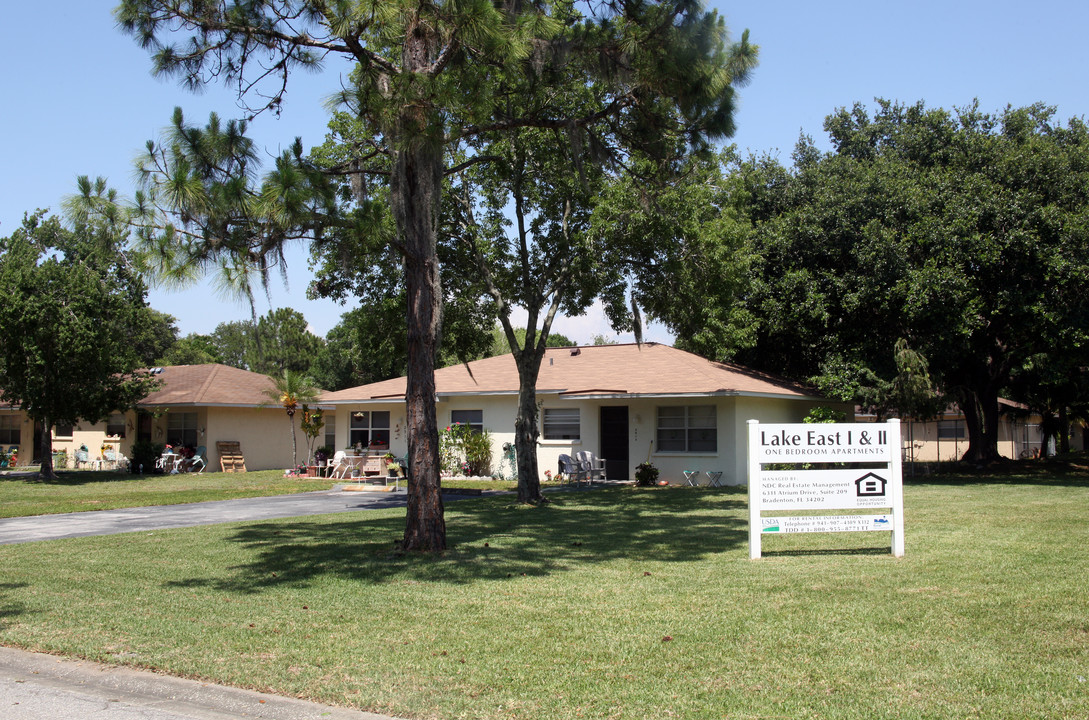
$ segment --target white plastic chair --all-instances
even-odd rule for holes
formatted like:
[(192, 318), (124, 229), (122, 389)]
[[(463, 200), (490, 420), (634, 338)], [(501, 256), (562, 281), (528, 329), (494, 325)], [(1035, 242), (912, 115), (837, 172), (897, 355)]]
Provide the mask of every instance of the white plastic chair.
[(353, 466), (345, 460), (347, 456), (345, 451), (336, 451), (329, 463), (332, 468), (330, 472), (331, 477), (343, 479), (345, 472), (350, 470)]

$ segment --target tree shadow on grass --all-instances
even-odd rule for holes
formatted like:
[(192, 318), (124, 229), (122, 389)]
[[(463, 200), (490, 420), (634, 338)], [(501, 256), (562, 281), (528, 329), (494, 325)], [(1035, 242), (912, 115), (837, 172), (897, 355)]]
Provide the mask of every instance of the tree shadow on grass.
[(22, 472), (18, 475), (0, 476), (0, 482), (17, 482), (29, 485), (44, 485), (60, 487), (77, 487), (93, 483), (116, 482), (123, 482), (143, 477), (126, 472), (87, 470), (80, 471), (58, 471), (56, 479), (52, 480), (44, 478), (37, 472), (28, 471)]
[(952, 487), (982, 485), (1009, 486), (1024, 485), (1089, 488), (1089, 457), (1084, 453), (1072, 453), (1067, 455), (1045, 459), (1003, 460), (978, 468), (961, 463), (947, 465), (937, 472), (912, 476), (905, 470), (905, 485), (925, 486), (930, 485)]
[(741, 547), (748, 541), (744, 493), (734, 489), (708, 490), (614, 488), (596, 492), (553, 495), (551, 504), (534, 508), (513, 504), (509, 495), (447, 504), (446, 515), (449, 550), (439, 556), (396, 551), (404, 530), (404, 518), (377, 517), (364, 511), (347, 519), (325, 517), (302, 521), (258, 523), (244, 526), (228, 540), (242, 545), (253, 557), (248, 563), (233, 568), (229, 579), (195, 578), (169, 583), (181, 587), (208, 586), (232, 592), (253, 593), (280, 586), (306, 586), (320, 577), (333, 576), (377, 584), (392, 578), (460, 584), (524, 576), (541, 576), (617, 559), (675, 562), (690, 561)]
[(6, 629), (9, 625), (9, 620), (26, 614), (28, 610), (25, 603), (11, 601), (8, 596), (10, 591), (22, 589), (28, 587), (29, 583), (0, 583), (0, 629)]

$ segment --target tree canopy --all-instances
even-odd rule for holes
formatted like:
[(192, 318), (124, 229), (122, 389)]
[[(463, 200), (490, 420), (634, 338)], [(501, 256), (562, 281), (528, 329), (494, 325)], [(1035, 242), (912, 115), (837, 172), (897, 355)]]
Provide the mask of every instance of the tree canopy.
[(42, 426), (41, 471), (44, 477), (53, 478), (50, 428), (57, 423), (99, 422), (113, 412), (129, 410), (156, 385), (146, 369), (158, 347), (151, 339), (161, 332), (165, 317), (146, 307), (146, 286), (118, 248), (119, 239), (110, 225), (79, 222), (69, 229), (57, 219), (40, 212), (26, 216), (20, 229), (0, 242), (0, 284), (6, 294), (0, 313), (0, 401), (17, 405)]
[(750, 162), (744, 170), (753, 221), (751, 285), (743, 298), (744, 312), (756, 321), (754, 339), (748, 347), (731, 347), (741, 361), (794, 377), (815, 380), (826, 392), (880, 409), (913, 412), (903, 404), (933, 402), (919, 382), (926, 367), (930, 381), (965, 411), (969, 432), (968, 460), (985, 463), (997, 457), (998, 394), (1011, 388), (1013, 378), (1045, 365), (1042, 358), (1066, 358), (1051, 377), (1057, 380), (1089, 364), (1089, 300), (1083, 290), (1089, 255), (1089, 130), (1079, 119), (1056, 125), (1053, 109), (1038, 105), (986, 115), (975, 106), (951, 111), (880, 101), (872, 116), (861, 104), (835, 113), (824, 121), (834, 150), (821, 154), (807, 138), (798, 144), (793, 172), (766, 160)]

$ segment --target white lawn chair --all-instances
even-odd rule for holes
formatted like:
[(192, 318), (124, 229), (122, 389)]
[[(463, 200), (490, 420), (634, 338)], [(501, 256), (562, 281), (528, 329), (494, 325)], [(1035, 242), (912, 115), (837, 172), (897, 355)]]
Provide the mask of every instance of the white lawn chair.
[(330, 476), (336, 478), (343, 479), (346, 472), (350, 472), (353, 466), (351, 463), (347, 462), (347, 456), (345, 451), (337, 451), (329, 462), (331, 467)]

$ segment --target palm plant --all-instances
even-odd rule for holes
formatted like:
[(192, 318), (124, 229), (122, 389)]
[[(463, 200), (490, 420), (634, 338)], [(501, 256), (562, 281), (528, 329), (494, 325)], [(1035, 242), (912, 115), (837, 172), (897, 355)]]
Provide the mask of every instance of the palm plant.
[(284, 408), (289, 420), (292, 444), (292, 467), (297, 467), (297, 447), (294, 416), (299, 404), (317, 402), (319, 391), (312, 379), (302, 373), (288, 369), (284, 369), (281, 376), (269, 375), (274, 387), (266, 389), (263, 393), (270, 398), (263, 406), (279, 405)]

